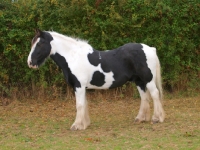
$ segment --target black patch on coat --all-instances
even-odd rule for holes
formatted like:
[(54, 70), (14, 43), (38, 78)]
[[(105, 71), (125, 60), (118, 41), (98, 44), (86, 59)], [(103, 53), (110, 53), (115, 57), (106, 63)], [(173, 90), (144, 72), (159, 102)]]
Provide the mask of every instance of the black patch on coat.
[(105, 61), (109, 56), (108, 57), (104, 54), (105, 52), (98, 51), (93, 49), (93, 53), (89, 53), (88, 55), (88, 59), (91, 64), (95, 66), (99, 66), (97, 65), (101, 64), (101, 67), (103, 71), (107, 73), (111, 71), (111, 69), (107, 63)]
[(99, 57), (100, 51), (97, 51), (93, 49), (93, 53), (89, 53), (88, 55), (88, 59), (91, 64), (95, 66), (98, 66), (100, 64), (100, 60)]
[(102, 73), (98, 71), (95, 71), (94, 73), (91, 81), (90, 84), (93, 85), (100, 87), (104, 85), (105, 81), (105, 75)]
[(66, 59), (62, 56), (60, 54), (56, 53), (56, 54), (53, 55), (53, 54), (50, 56), (55, 62), (62, 70), (67, 82), (73, 87), (73, 88), (75, 92), (76, 88), (80, 88), (81, 86), (81, 85), (76, 76), (73, 74), (72, 73), (69, 67), (67, 61), (66, 63)]
[(100, 63), (103, 71), (108, 73), (108, 72), (112, 71), (114, 75), (114, 80), (110, 88), (113, 88), (121, 86), (127, 82), (128, 81), (135, 82), (137, 86), (138, 86), (144, 91), (146, 91), (146, 84), (152, 80), (153, 76), (150, 69), (148, 68), (146, 56), (143, 50), (142, 51), (143, 46), (141, 44), (135, 43), (128, 43), (116, 49), (108, 51), (100, 51), (94, 50), (92, 54), (88, 54), (88, 59), (91, 64), (97, 67)]
[(31, 56), (31, 65), (35, 66), (36, 65), (40, 66), (45, 60), (49, 55), (51, 51), (51, 47), (50, 43), (53, 39), (53, 38), (50, 33), (46, 32), (41, 32), (41, 35), (39, 36), (40, 40), (36, 45), (36, 46)]
[(148, 68), (146, 55), (145, 54), (143, 50), (142, 51), (143, 46), (140, 44), (128, 44), (126, 48), (128, 49), (132, 49), (131, 54), (133, 58), (131, 63), (134, 69), (134, 73), (135, 72), (131, 79), (132, 81), (144, 91), (146, 91), (146, 84), (152, 80), (153, 76), (153, 74), (151, 72), (150, 68)]

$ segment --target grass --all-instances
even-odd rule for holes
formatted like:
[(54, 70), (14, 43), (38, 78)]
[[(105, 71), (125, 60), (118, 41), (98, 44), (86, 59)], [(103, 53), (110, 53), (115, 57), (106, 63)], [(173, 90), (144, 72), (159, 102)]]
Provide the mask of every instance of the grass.
[(169, 149), (196, 150), (200, 149), (200, 119), (199, 115), (200, 109), (200, 96), (198, 96), (187, 98), (166, 98), (165, 103), (166, 119), (164, 123), (154, 124), (146, 123), (134, 124), (134, 119), (136, 116), (139, 109), (140, 101), (139, 99), (125, 98), (120, 98), (117, 100), (108, 100), (104, 99), (98, 100), (94, 100), (94, 96), (89, 97), (89, 106), (91, 121), (91, 125), (85, 131), (70, 131), (69, 129), (74, 120), (76, 111), (75, 108), (75, 100), (56, 100), (36, 102), (32, 100), (22, 101), (15, 100), (10, 104), (6, 106), (0, 106), (0, 150), (38, 150), (59, 150), (63, 149), (76, 150), (95, 150), (102, 149), (111, 150), (146, 149), (150, 150), (161, 149)]

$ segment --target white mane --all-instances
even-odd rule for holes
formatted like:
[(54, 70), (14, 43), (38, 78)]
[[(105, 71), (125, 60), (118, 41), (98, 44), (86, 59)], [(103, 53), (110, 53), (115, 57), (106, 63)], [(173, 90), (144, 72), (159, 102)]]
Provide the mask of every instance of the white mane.
[(53, 36), (64, 39), (65, 40), (70, 41), (70, 42), (82, 45), (89, 45), (87, 40), (84, 40), (79, 38), (75, 38), (64, 35), (58, 33), (53, 31), (49, 31), (49, 33)]
[[(56, 52), (56, 51), (63, 55), (67, 59), (68, 56), (69, 58), (69, 54), (65, 53), (68, 52), (68, 53), (70, 52), (72, 56), (72, 53), (76, 53), (78, 52), (80, 54), (87, 53), (91, 53), (93, 52), (93, 48), (88, 43), (88, 41), (77, 38), (74, 38), (64, 35), (58, 33), (53, 31), (54, 32), (49, 31), (49, 32), (55, 40), (54, 47), (55, 45), (54, 50), (53, 48), (51, 52), (52, 54)], [(64, 51), (62, 50), (65, 49)]]

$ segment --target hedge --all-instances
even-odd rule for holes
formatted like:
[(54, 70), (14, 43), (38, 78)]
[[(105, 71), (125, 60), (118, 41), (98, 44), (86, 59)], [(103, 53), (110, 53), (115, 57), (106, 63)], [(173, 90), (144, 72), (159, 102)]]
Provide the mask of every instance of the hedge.
[(132, 42), (144, 43), (148, 45), (156, 47), (162, 67), (163, 84), (166, 89), (187, 89), (187, 87), (195, 88), (200, 88), (200, 37), (200, 4), (198, 0), (166, 0), (148, 0), (83, 0), (17, 0), (13, 1), (9, 0), (1, 0), (0, 5), (0, 57), (1, 61), (0, 66), (0, 86), (1, 92), (6, 92), (10, 87), (18, 85), (22, 86), (26, 86), (33, 83), (38, 85), (47, 86), (55, 85), (60, 86), (65, 84), (63, 76), (59, 68), (50, 60), (38, 70), (32, 70), (27, 67), (27, 59), (30, 49), (30, 42), (34, 35), (34, 29), (39, 28), (42, 30), (53, 30), (69, 36), (73, 36), (85, 39), (95, 48), (101, 50), (112, 49), (120, 46), (125, 43)]

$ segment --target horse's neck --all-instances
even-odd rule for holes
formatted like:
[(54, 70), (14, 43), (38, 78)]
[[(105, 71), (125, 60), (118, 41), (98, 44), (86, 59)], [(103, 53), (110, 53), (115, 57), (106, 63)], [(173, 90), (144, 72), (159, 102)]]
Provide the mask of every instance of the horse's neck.
[(54, 32), (53, 37), (54, 39), (51, 44), (52, 44), (52, 54), (59, 53), (60, 55), (68, 57), (74, 54), (75, 52), (76, 54), (76, 55), (80, 53), (84, 53), (88, 51), (92, 52), (92, 48), (87, 42), (79, 40), (80, 39), (76, 39), (62, 35), (55, 33)]
[(64, 73), (66, 69), (67, 67), (65, 66), (68, 66), (68, 57), (71, 56), (74, 49), (72, 44), (71, 44), (70, 40), (66, 40), (66, 38), (59, 37), (59, 35), (56, 35), (54, 36), (53, 37), (54, 40), (51, 43), (52, 48), (50, 57), (51, 57), (54, 61), (63, 71)]
[(74, 50), (74, 46), (73, 46), (72, 42), (68, 41), (70, 40), (66, 40), (59, 38), (53, 38), (55, 39), (51, 42), (52, 48), (52, 54), (58, 53), (60, 54), (69, 53)]
[(79, 40), (73, 39), (73, 38), (61, 35), (56, 34), (52, 37), (55, 39), (51, 42), (52, 48), (52, 50), (51, 54), (53, 54), (53, 55), (57, 53), (65, 58), (67, 62), (70, 61), (74, 61), (72, 60), (82, 55), (83, 57), (84, 53), (86, 56), (87, 54), (92, 52), (93, 50), (91, 46), (86, 42)]

